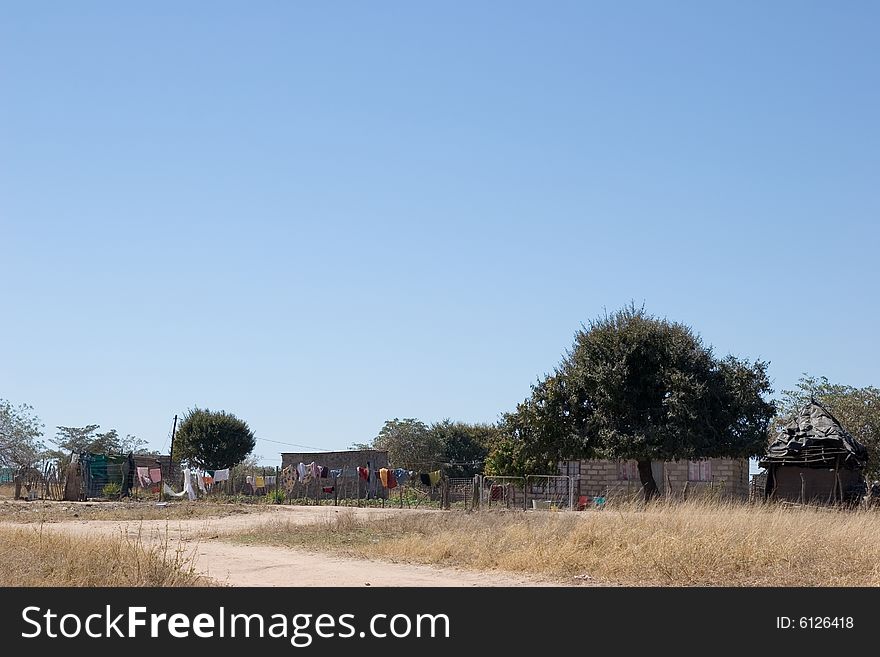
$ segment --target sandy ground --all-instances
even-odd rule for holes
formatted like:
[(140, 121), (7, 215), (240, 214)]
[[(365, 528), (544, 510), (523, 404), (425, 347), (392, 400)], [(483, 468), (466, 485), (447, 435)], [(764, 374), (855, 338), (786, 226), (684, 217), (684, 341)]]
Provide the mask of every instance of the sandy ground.
[[(82, 535), (139, 535), (150, 542), (167, 539), (172, 543), (182, 543), (187, 553), (193, 555), (196, 570), (226, 586), (432, 586), (455, 587), (488, 586), (560, 586), (560, 582), (507, 573), (483, 572), (340, 557), (321, 553), (280, 547), (239, 545), (223, 539), (225, 534), (279, 520), (302, 524), (326, 521), (341, 510), (331, 507), (280, 506), (267, 508), (266, 513), (254, 513), (216, 518), (212, 517), (182, 520), (112, 520), (66, 521), (43, 525), (43, 530), (67, 532)], [(399, 513), (432, 513), (432, 511), (416, 511), (393, 509), (355, 509), (346, 509), (367, 520)], [(23, 528), (22, 524), (0, 523), (0, 526)]]

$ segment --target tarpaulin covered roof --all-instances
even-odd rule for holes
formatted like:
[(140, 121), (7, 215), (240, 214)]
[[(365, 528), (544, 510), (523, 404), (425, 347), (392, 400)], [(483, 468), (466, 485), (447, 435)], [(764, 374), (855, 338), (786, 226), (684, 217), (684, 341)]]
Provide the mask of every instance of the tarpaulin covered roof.
[(759, 463), (763, 467), (773, 464), (786, 464), (810, 467), (829, 467), (863, 468), (867, 461), (867, 450), (833, 416), (829, 411), (816, 400), (812, 400), (790, 419), (779, 436), (769, 445), (766, 456)]

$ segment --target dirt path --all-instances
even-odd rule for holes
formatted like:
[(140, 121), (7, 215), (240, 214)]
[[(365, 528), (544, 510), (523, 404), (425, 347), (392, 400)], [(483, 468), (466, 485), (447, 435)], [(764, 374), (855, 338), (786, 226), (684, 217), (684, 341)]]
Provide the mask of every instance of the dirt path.
[[(68, 532), (75, 535), (140, 536), (149, 542), (167, 540), (171, 543), (182, 543), (187, 553), (193, 555), (196, 569), (201, 573), (223, 584), (234, 586), (434, 586), (457, 587), (488, 586), (559, 586), (559, 582), (508, 573), (485, 572), (349, 558), (314, 552), (279, 547), (242, 545), (225, 541), (224, 535), (275, 520), (282, 520), (297, 524), (325, 522), (339, 511), (333, 507), (289, 507), (272, 507), (266, 512), (223, 517), (180, 520), (113, 520), (65, 521), (43, 525), (43, 530)], [(355, 515), (366, 520), (401, 513), (423, 513), (427, 512), (392, 509), (352, 509)], [(23, 528), (22, 524), (0, 523), (0, 526)]]

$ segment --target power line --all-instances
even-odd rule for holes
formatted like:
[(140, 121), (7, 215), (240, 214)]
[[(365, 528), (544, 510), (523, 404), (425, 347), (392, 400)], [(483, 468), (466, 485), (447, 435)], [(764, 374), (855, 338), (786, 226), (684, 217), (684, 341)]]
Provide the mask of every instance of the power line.
[(333, 450), (325, 448), (299, 444), (280, 441), (264, 438), (256, 438), (256, 440), (274, 443), (284, 445), (308, 449), (318, 451), (323, 451), (327, 452), (332, 451), (341, 451), (339, 450)]

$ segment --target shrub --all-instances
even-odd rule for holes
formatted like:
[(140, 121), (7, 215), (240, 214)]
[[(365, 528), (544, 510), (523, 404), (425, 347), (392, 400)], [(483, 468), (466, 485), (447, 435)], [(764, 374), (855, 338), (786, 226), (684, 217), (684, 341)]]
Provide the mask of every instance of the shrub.
[(266, 498), (267, 502), (271, 504), (283, 504), (286, 500), (286, 494), (284, 490), (276, 488), (267, 493)]
[(102, 493), (103, 497), (110, 499), (118, 499), (121, 497), (122, 489), (120, 484), (115, 482), (111, 482), (106, 484), (102, 487)]

